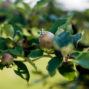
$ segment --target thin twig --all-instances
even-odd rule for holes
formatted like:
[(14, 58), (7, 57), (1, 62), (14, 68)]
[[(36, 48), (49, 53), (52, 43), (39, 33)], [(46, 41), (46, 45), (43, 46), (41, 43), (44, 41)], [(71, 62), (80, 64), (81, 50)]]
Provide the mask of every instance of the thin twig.
[(43, 57), (52, 58), (52, 56), (50, 55), (44, 55), (41, 57), (39, 57), (32, 60), (30, 58), (24, 57), (25, 60), (13, 60), (16, 61), (27, 62), (29, 62), (25, 59), (29, 59), (34, 62), (35, 61), (36, 61), (42, 58)]
[(43, 57), (53, 58), (52, 57), (51, 55), (44, 55), (44, 56), (37, 58), (31, 61), (33, 61), (33, 62), (38, 60), (42, 58)]

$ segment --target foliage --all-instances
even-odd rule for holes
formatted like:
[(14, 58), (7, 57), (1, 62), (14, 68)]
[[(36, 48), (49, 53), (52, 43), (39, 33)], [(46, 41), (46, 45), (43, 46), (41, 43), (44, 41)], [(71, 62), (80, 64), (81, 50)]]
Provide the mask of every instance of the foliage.
[[(2, 2), (0, 10), (0, 58), (2, 58), (2, 55), (5, 53), (10, 53), (14, 58), (14, 62), (11, 64), (9, 65), (13, 65), (10, 67), (14, 68), (14, 65), (17, 69), (13, 71), (19, 76), (28, 82), (29, 82), (30, 78), (30, 71), (29, 73), (27, 66), (23, 63), (26, 62), (27, 62), (34, 67), (35, 71), (35, 73), (38, 73), (37, 68), (36, 64), (35, 66), (35, 61), (38, 60), (43, 57), (47, 57), (51, 59), (49, 61), (48, 63), (47, 70), (50, 76), (54, 76), (56, 74), (56, 70), (57, 71), (65, 78), (71, 81), (72, 80), (77, 79), (75, 78), (79, 76), (78, 75), (77, 65), (81, 66), (81, 67), (89, 69), (89, 54), (88, 49), (89, 43), (88, 34), (86, 38), (81, 30), (80, 32), (80, 30), (75, 33), (75, 30), (72, 23), (71, 24), (71, 20), (67, 15), (66, 18), (58, 16), (57, 12), (59, 11), (57, 10), (59, 9), (55, 8), (56, 11), (55, 12), (53, 8), (51, 13), (50, 10), (50, 3), (52, 3), (52, 1), (50, 0), (49, 1), (45, 0), (41, 0), (33, 7), (35, 8), (30, 8), (30, 7), (27, 3), (23, 3), (22, 0), (16, 0), (16, 2), (10, 4), (6, 9), (6, 7), (2, 7), (4, 6), (3, 2)], [(51, 32), (55, 35), (54, 42), (54, 48), (52, 49), (45, 49), (45, 48), (40, 46), (39, 39), (39, 32), (41, 32), (41, 29), (43, 28), (47, 31)], [(0, 69), (2, 69), (5, 67), (7, 67), (7, 65), (2, 65), (1, 61), (0, 63)], [(19, 60), (18, 57), (20, 57), (24, 60)], [(20, 4), (24, 7), (20, 7), (19, 5)], [(66, 63), (65, 64), (64, 58), (66, 59)], [(80, 46), (81, 43), (84, 46)], [(54, 12), (54, 15), (51, 14)], [(71, 43), (71, 47), (70, 45)]]

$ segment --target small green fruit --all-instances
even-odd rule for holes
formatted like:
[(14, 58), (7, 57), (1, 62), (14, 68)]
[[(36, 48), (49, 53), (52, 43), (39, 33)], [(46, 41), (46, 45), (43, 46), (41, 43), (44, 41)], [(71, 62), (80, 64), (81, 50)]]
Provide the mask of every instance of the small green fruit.
[(47, 31), (47, 32), (41, 34), (40, 38), (39, 39), (40, 45), (45, 48), (53, 48), (53, 46), (54, 34), (50, 32)]
[(1, 61), (3, 65), (4, 63), (4, 65), (7, 64), (11, 64), (13, 61), (13, 56), (11, 54), (7, 53), (5, 53), (2, 57)]

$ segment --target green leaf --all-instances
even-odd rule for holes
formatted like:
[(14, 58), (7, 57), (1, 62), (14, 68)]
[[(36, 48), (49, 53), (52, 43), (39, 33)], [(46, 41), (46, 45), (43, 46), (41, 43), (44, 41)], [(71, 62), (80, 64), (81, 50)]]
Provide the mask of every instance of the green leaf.
[(62, 53), (61, 55), (60, 51), (55, 50), (54, 52), (56, 56), (60, 58), (61, 57), (62, 59)]
[(7, 50), (10, 51), (8, 52), (15, 56), (18, 56), (23, 54), (23, 48), (20, 46), (15, 47), (17, 48)]
[(44, 9), (44, 7), (46, 7), (45, 3), (46, 5), (46, 0), (39, 0), (35, 6), (34, 5), (33, 11), (38, 11)]
[(7, 49), (7, 45), (4, 38), (0, 38), (0, 50), (4, 50)]
[(0, 15), (3, 16), (10, 16), (13, 12), (11, 10), (3, 8), (0, 8)]
[(27, 11), (28, 12), (29, 12), (31, 8), (30, 8), (29, 4), (23, 2), (23, 4), (25, 8)]
[(79, 52), (75, 52), (71, 54), (70, 57), (75, 58), (80, 54)]
[(55, 70), (51, 72), (48, 71), (48, 72), (51, 77), (55, 75), (56, 74), (56, 70)]
[(19, 30), (17, 30), (16, 33), (20, 36), (22, 37), (25, 36), (23, 32)]
[(89, 70), (89, 52), (84, 52), (86, 53), (81, 53), (80, 55), (76, 57), (76, 60), (72, 60), (71, 62), (76, 63), (85, 68), (88, 68)]
[(57, 68), (61, 66), (62, 62), (62, 59), (60, 59), (56, 57), (55, 57), (51, 59), (48, 63), (47, 69), (50, 75), (53, 76), (54, 75)]
[(21, 3), (23, 0), (15, 0), (15, 4)]
[(24, 14), (26, 14), (26, 10), (24, 8), (18, 7), (17, 6), (16, 10), (21, 13)]
[(56, 36), (55, 35), (54, 42), (53, 41), (55, 48), (60, 49), (62, 47), (66, 46), (71, 43), (73, 43), (73, 39), (72, 35), (68, 32), (65, 31), (60, 34)]
[(37, 49), (36, 50), (32, 50), (30, 54), (29, 53), (28, 57), (34, 58), (43, 56), (43, 50)]
[(79, 41), (82, 45), (87, 46), (89, 47), (89, 33), (88, 35), (89, 31), (88, 29), (84, 29), (82, 33), (82, 36), (80, 41)]
[(73, 35), (73, 42), (75, 46), (76, 46), (76, 45), (80, 39), (82, 35), (81, 34), (80, 32), (79, 34), (77, 34)]
[(32, 39), (27, 43), (30, 45), (34, 44), (39, 45), (39, 40), (37, 39)]
[[(13, 24), (15, 30), (21, 30), (22, 28), (20, 27), (23, 26), (25, 27), (27, 24), (26, 25), (26, 20), (23, 14), (19, 14), (17, 15), (13, 15), (10, 21), (8, 22), (11, 24)], [(17, 10), (17, 11), (21, 13), (25, 13), (25, 14), (27, 13), (23, 11), (25, 10), (18, 7)], [(20, 24), (21, 26), (19, 26)]]
[(17, 66), (17, 70), (14, 70), (15, 73), (19, 76), (24, 79), (28, 82), (30, 78), (30, 75), (28, 70), (25, 64), (19, 61), (14, 61)]
[(61, 67), (58, 68), (59, 73), (64, 77), (69, 80), (74, 80), (77, 76), (76, 70), (74, 69), (74, 65), (70, 64), (68, 64), (64, 63)]
[(5, 24), (1, 29), (1, 33), (0, 36), (4, 38), (11, 38), (12, 39), (14, 35), (14, 30), (13, 26), (9, 24)]
[(54, 34), (55, 34), (58, 29), (58, 27), (59, 27), (63, 25), (67, 22), (67, 19), (58, 19), (54, 24), (49, 30), (51, 32)]

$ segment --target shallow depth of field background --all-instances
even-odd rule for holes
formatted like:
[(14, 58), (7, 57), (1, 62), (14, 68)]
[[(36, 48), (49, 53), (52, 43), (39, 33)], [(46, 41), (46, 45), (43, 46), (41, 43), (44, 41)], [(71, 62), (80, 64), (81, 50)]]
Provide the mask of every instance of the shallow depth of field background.
[[(32, 66), (27, 63), (26, 65), (27, 65), (30, 72), (30, 75), (31, 77), (28, 85), (26, 82), (27, 81), (25, 81), (16, 75), (15, 74), (13, 71), (13, 69), (9, 69), (11, 68), (7, 69), (5, 68), (4, 70), (0, 70), (0, 89), (65, 89), (67, 88), (63, 87), (65, 85), (61, 86), (60, 87), (61, 83), (65, 82), (65, 83), (69, 81), (67, 80), (66, 80), (58, 73), (53, 77), (49, 77), (48, 75), (47, 80), (45, 80), (41, 82), (41, 78), (42, 80), (41, 76), (36, 75), (31, 72), (34, 70)], [(57, 6), (57, 7), (62, 9), (63, 11), (67, 11), (72, 12), (70, 11), (75, 10), (81, 12), (89, 8), (89, 0), (55, 0), (55, 6)], [(43, 58), (35, 62), (36, 66), (37, 66), (39, 71), (43, 71), (44, 74), (48, 74), (47, 70), (46, 69), (47, 64), (49, 60), (48, 58)], [(24, 0), (24, 2), (29, 3), (29, 4), (33, 9), (34, 5), (36, 5), (37, 0)], [(84, 89), (82, 85), (79, 85), (77, 89)], [(70, 88), (71, 86), (73, 84), (70, 84)], [(46, 85), (46, 81), (48, 82)], [(13, 0), (12, 0), (13, 2), (15, 1)], [(52, 86), (53, 84), (53, 88)]]
[[(31, 72), (31, 78), (29, 84), (25, 83), (27, 82), (25, 81), (19, 77), (14, 73), (12, 69), (5, 69), (2, 71), (0, 71), (0, 89), (65, 89), (65, 88), (64, 84), (63, 86), (59, 86), (62, 84), (60, 83), (65, 83), (69, 82), (66, 80), (58, 73), (53, 77), (48, 77), (46, 81), (48, 81), (48, 82), (45, 86), (45, 83), (41, 81), (40, 82), (41, 77), (33, 74)], [(38, 70), (40, 70), (44, 72), (46, 75), (47, 73), (46, 67), (49, 60), (50, 59), (44, 58), (41, 59), (37, 61), (36, 62), (37, 67), (38, 65)], [(27, 64), (30, 71), (34, 69), (28, 64)], [(77, 89), (83, 89), (83, 86), (81, 85), (79, 85)], [(71, 87), (73, 85), (71, 84), (69, 85), (67, 85)], [(53, 87), (53, 88), (50, 87), (54, 86)]]

